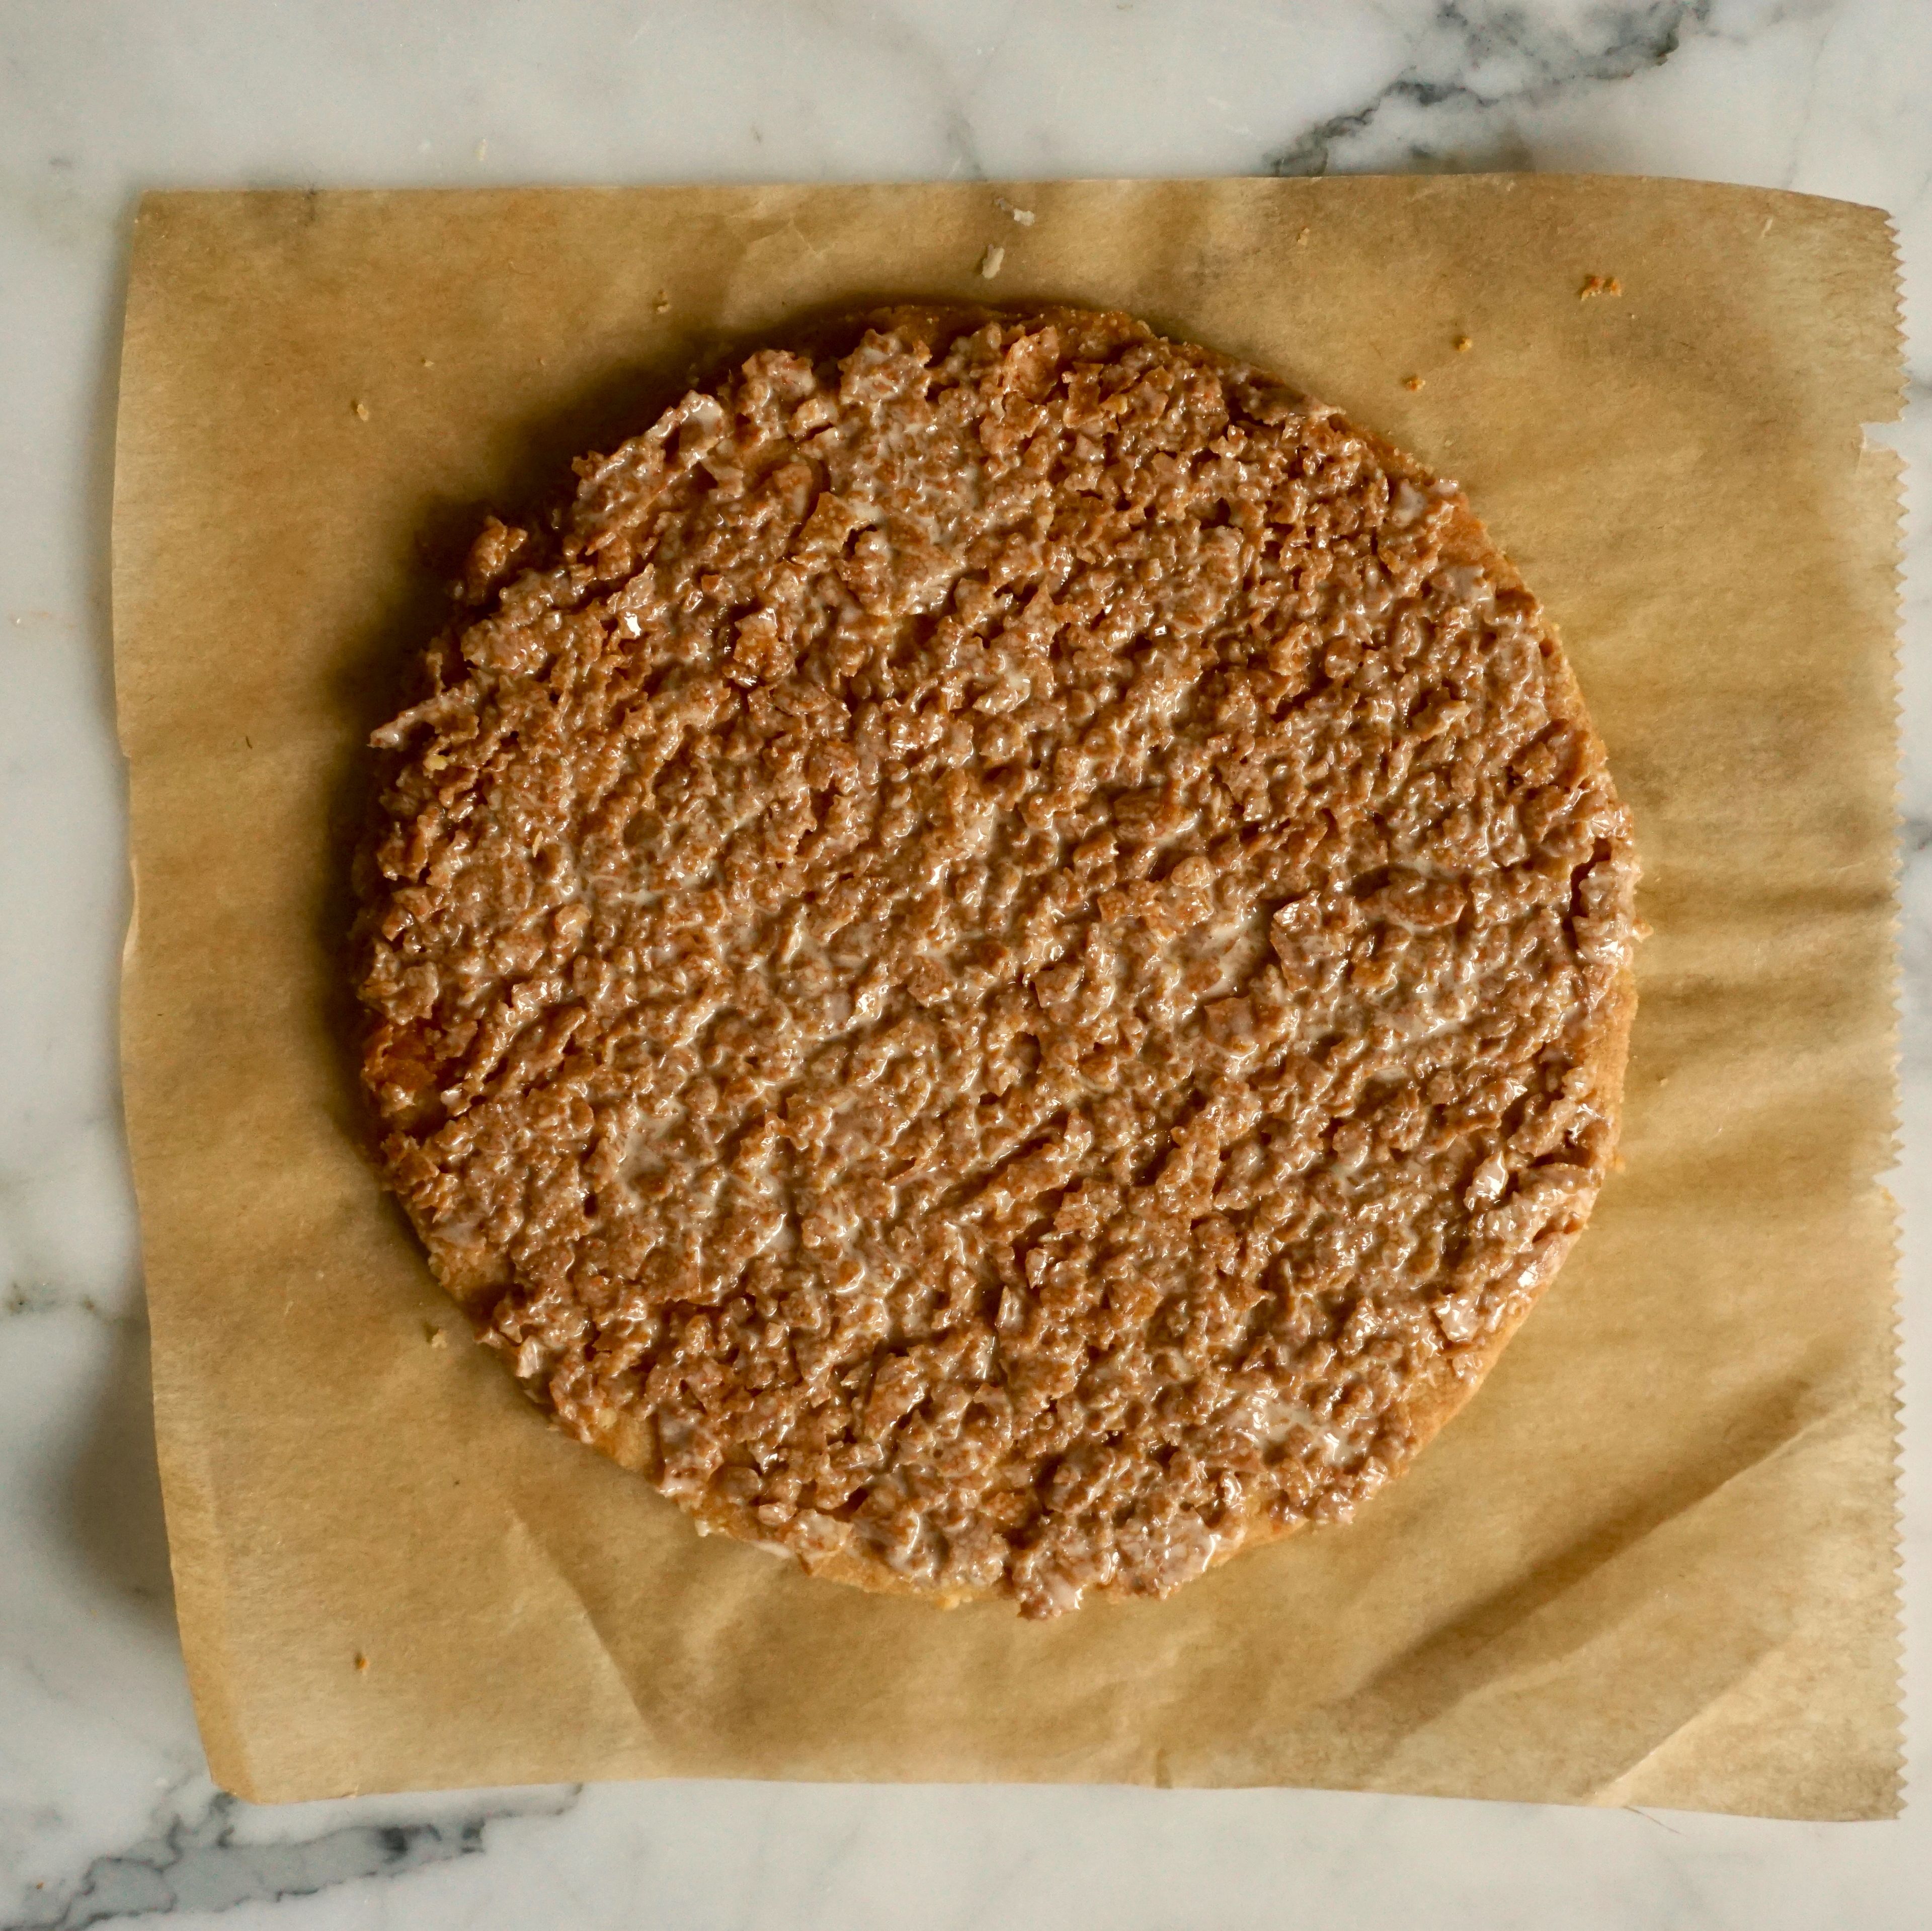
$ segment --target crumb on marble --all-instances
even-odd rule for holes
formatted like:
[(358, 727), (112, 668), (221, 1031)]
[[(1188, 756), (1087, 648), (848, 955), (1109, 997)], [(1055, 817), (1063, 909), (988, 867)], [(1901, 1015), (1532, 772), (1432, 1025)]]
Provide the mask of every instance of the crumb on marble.
[(998, 274), (1003, 265), (1005, 250), (1003, 247), (995, 244), (988, 244), (978, 265), (978, 272), (982, 278), (991, 280)]

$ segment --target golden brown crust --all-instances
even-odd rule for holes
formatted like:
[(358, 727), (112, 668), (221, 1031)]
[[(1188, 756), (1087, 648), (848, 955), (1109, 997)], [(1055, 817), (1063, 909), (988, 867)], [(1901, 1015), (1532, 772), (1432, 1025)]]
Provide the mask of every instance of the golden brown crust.
[[(754, 355), (613, 457), (586, 459), (577, 499), (547, 529), (488, 529), (471, 562), (463, 618), (429, 654), (424, 699), (378, 736), (394, 754), (382, 834), (362, 869), (363, 994), (376, 1018), (364, 1066), (390, 1173), (444, 1282), (536, 1399), (581, 1438), (664, 1487), (703, 1526), (789, 1554), (826, 1579), (943, 1603), (998, 1595), (1054, 1615), (1093, 1588), (1161, 1594), (1242, 1548), (1348, 1512), (1407, 1463), (1474, 1392), (1580, 1231), (1612, 1150), (1634, 998), (1628, 829), (1556, 633), (1454, 486), (1271, 378), (1114, 315), (902, 306), (816, 332), (809, 356)], [(869, 811), (886, 814), (852, 866), (811, 858)]]

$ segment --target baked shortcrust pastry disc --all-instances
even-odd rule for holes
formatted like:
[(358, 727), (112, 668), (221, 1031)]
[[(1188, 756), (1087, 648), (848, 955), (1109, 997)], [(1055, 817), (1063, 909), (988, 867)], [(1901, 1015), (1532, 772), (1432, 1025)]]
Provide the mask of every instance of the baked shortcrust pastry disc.
[(548, 521), (487, 528), (417, 702), (383, 729), (380, 823), (359, 862), (356, 970), (382, 1163), (448, 1291), (564, 1429), (646, 1476), (698, 1520), (843, 1582), (946, 1600), (992, 1595), (1050, 1617), (1100, 1591), (1162, 1595), (1250, 1543), (1351, 1515), (1466, 1400), (1582, 1228), (1613, 1151), (1633, 997), (1630, 831), (1552, 627), (1452, 484), (1275, 379), (1114, 313), (896, 309), (803, 348), (755, 352), (612, 453), (579, 462), (575, 496)]

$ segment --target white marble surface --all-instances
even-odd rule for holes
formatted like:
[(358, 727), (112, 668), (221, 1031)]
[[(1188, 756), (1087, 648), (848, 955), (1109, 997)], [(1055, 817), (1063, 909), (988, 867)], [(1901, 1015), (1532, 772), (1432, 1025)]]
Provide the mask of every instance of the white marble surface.
[(1932, 735), (1926, 475), (1932, 448), (1932, 7), (1924, 0), (1385, 0), (1370, 7), (1300, 0), (686, 0), (684, 4), (518, 0), (0, 0), (0, 1926), (82, 1927), (163, 1912), (184, 1927), (1271, 1927), (1342, 1918), (1358, 1926), (1888, 1927), (1932, 1924), (1932, 1816), (1840, 1827), (1311, 1794), (634, 1785), (249, 1810), (213, 1792), (196, 1743), (172, 1624), (149, 1426), (136, 1236), (119, 1131), (112, 1026), (124, 891), (120, 769), (112, 734), (106, 570), (114, 362), (130, 198), (142, 187), (1244, 172), (1475, 166), (1679, 174), (1802, 189), (1884, 205), (1898, 220), (1918, 326), (1908, 414), (1890, 436), (1917, 461), (1905, 680), (1904, 1146), (1897, 1186), (1906, 1210), (1908, 1723), (1916, 1746), (1932, 1669), (1926, 1255), (1932, 1219)]

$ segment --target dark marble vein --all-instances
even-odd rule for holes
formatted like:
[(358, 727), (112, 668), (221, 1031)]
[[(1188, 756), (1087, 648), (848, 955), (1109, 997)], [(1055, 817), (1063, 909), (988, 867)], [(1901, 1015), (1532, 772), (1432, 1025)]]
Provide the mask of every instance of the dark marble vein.
[[(1264, 171), (1280, 176), (1328, 172), (1339, 146), (1366, 137), (1390, 105), (1486, 112), (1508, 103), (1539, 103), (1574, 85), (1619, 80), (1664, 64), (1678, 50), (1687, 34), (1708, 26), (1714, 0), (1648, 0), (1648, 4), (1601, 9), (1571, 31), (1516, 6), (1486, 5), (1479, 0), (1443, 0), (1420, 40), (1418, 55), (1402, 73), (1360, 107), (1330, 118), (1267, 157)], [(1412, 146), (1411, 159), (1434, 158)]]
[(300, 1840), (236, 1842), (237, 1816), (246, 1810), (234, 1798), (214, 1792), (198, 1816), (178, 1819), (124, 1851), (95, 1859), (76, 1885), (31, 1895), (22, 1915), (10, 1919), (0, 1931), (72, 1931), (174, 1912), (219, 1912), (248, 1904), (309, 1896), (346, 1884), (396, 1876), (483, 1852), (487, 1827), (500, 1818), (561, 1815), (575, 1804), (581, 1789), (573, 1786), (440, 1819), (392, 1823), (352, 1822)]

